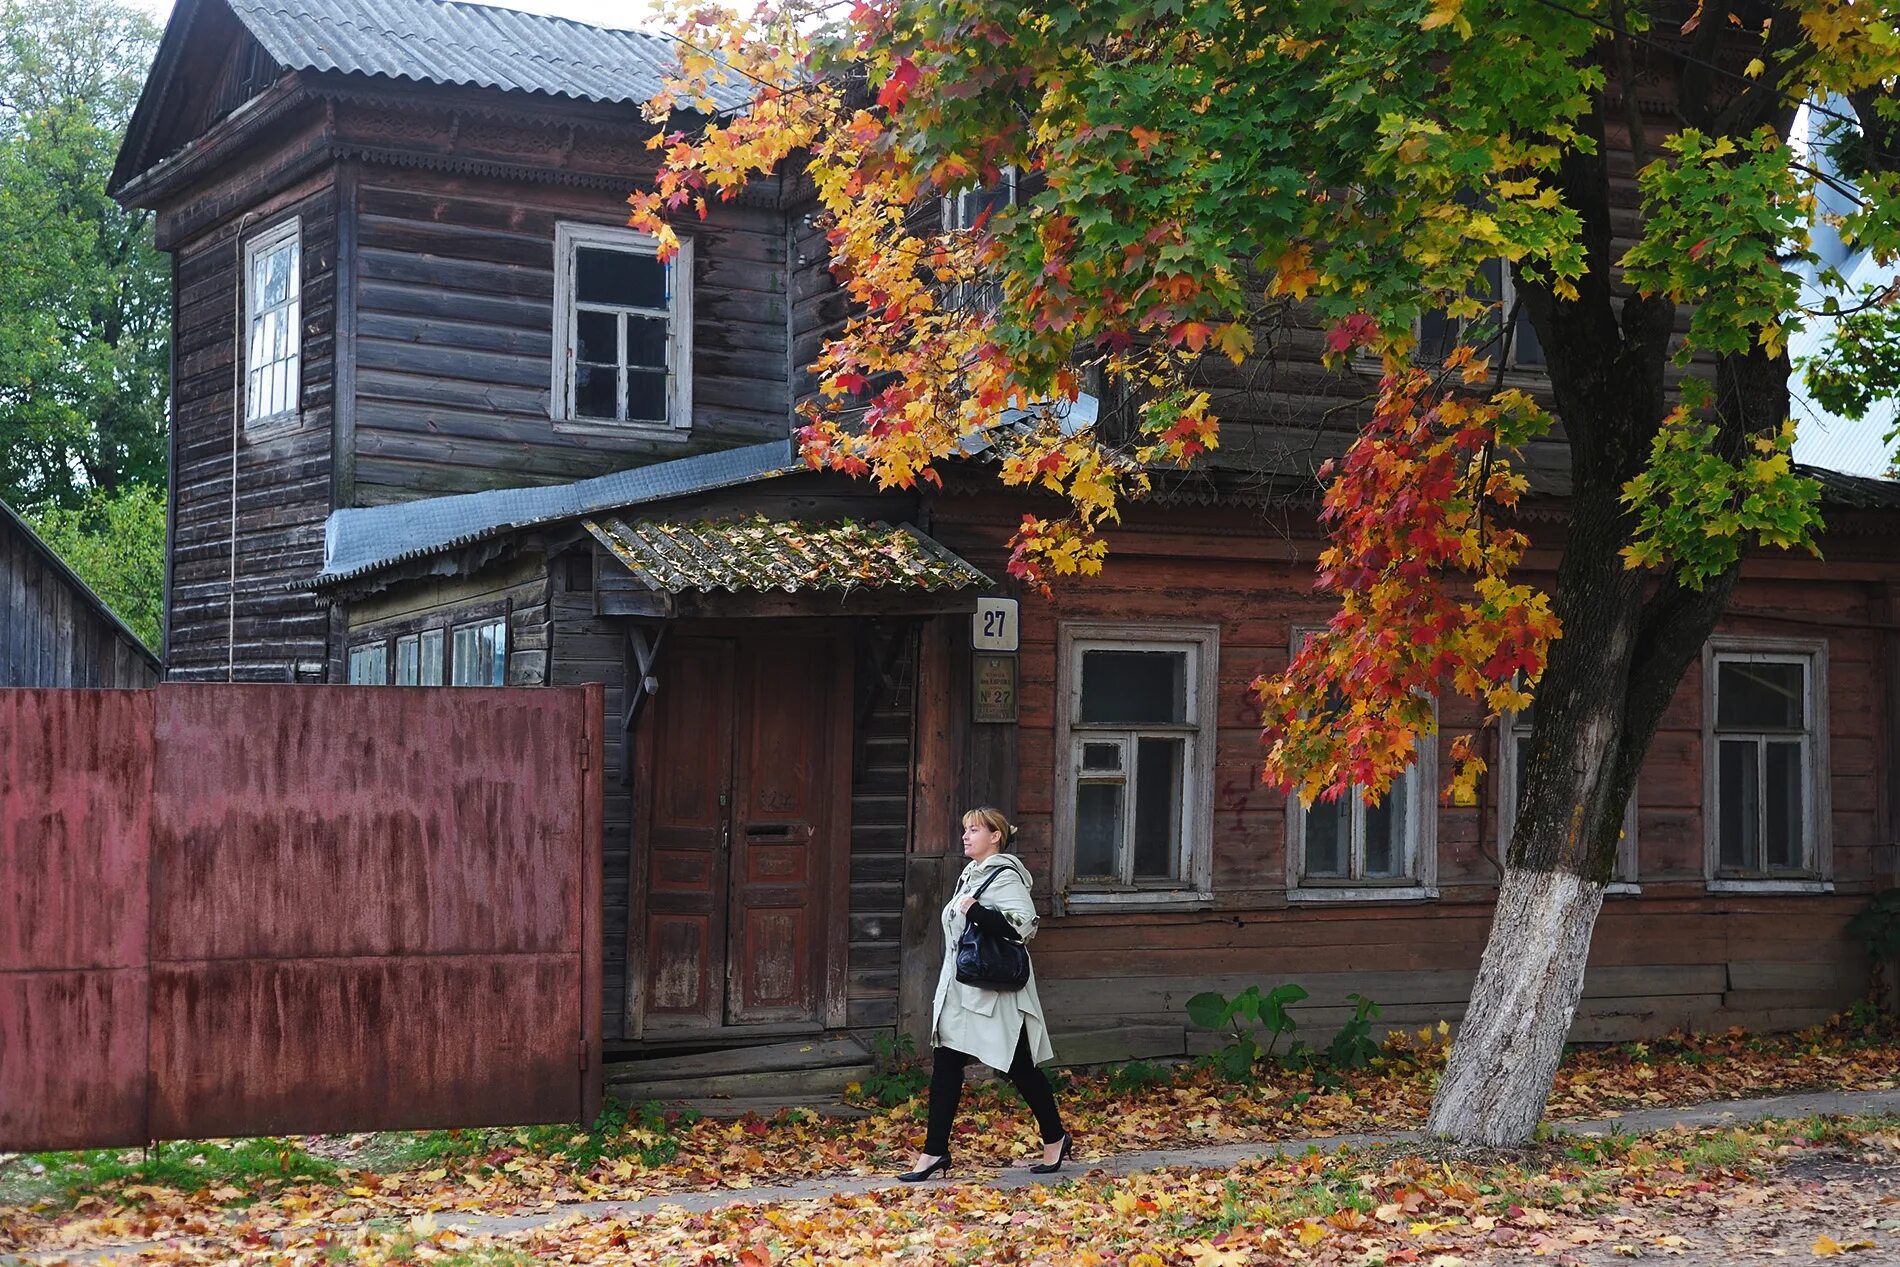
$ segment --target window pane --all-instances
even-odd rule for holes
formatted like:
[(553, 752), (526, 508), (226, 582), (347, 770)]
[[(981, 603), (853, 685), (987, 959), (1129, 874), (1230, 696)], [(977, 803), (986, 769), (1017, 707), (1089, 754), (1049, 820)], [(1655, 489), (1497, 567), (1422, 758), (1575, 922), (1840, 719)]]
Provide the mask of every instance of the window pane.
[(1804, 870), (1804, 793), (1802, 773), (1802, 745), (1798, 743), (1771, 743), (1766, 744), (1764, 792), (1766, 804), (1766, 859), (1768, 869)]
[(1442, 362), (1457, 345), (1460, 323), (1441, 309), (1426, 312), (1421, 315), (1419, 326), (1420, 334), (1417, 351), (1418, 360), (1427, 363)]
[(354, 648), (350, 652), (348, 680), (351, 684), (382, 685), (386, 683), (387, 658), (384, 644), (378, 642)]
[(1185, 721), (1185, 654), (1174, 652), (1091, 650), (1084, 652), (1081, 712), (1082, 723), (1179, 723)]
[(618, 375), (616, 369), (577, 365), (575, 371), (575, 411), (577, 416), (591, 418), (616, 419), (618, 407)]
[(291, 293), (291, 276), (292, 248), (287, 244), (269, 252), (264, 258), (264, 276), (262, 302), (267, 305), (279, 305), (287, 301)]
[(1082, 769), (1089, 771), (1119, 772), (1121, 768), (1121, 745), (1110, 743), (1084, 743), (1083, 749)]
[(667, 416), (666, 399), (667, 376), (662, 372), (639, 370), (627, 370), (628, 394), (627, 419), (645, 421), (665, 421)]
[(1520, 307), (1513, 335), (1513, 360), (1516, 365), (1527, 367), (1543, 367), (1546, 363), (1546, 357), (1540, 340), (1532, 324), (1528, 311)]
[(1721, 867), (1731, 869), (1753, 869), (1759, 856), (1758, 824), (1759, 802), (1757, 747), (1755, 741), (1720, 741), (1718, 774), (1719, 854)]
[(1396, 780), (1377, 806), (1367, 806), (1365, 810), (1364, 874), (1366, 878), (1396, 878), (1404, 875), (1404, 842), (1411, 775), (1407, 774)]
[(1719, 664), (1718, 707), (1717, 726), (1726, 729), (1765, 730), (1801, 730), (1805, 728), (1805, 665), (1798, 663), (1757, 663), (1726, 661)]
[(667, 364), (667, 337), (668, 321), (663, 318), (630, 315), (626, 318), (627, 328), (627, 364), (665, 369)]
[(1013, 190), (1009, 182), (1005, 180), (996, 184), (964, 192), (959, 197), (954, 228), (963, 229), (977, 227), (980, 221), (985, 229), (991, 228), (991, 220), (1014, 201)]
[(442, 629), (425, 631), (420, 638), (420, 654), (419, 685), (440, 686), (443, 680), (443, 649), (444, 637)]
[(489, 655), (489, 668), (488, 685), (501, 686), (506, 685), (506, 646), (505, 627), (502, 622), (497, 622), (487, 628), (486, 633)]
[(1350, 829), (1351, 802), (1349, 794), (1329, 803), (1316, 801), (1305, 813), (1305, 861), (1304, 874), (1309, 877), (1330, 878), (1344, 878), (1347, 872), (1346, 845)]
[(576, 313), (576, 357), (578, 361), (609, 365), (617, 365), (619, 356), (618, 341), (618, 326), (619, 318), (616, 314), (578, 309)]
[(1142, 738), (1138, 740), (1135, 815), (1134, 874), (1137, 878), (1167, 878), (1174, 875), (1180, 840), (1182, 777), (1185, 742), (1177, 738)]
[(394, 680), (396, 685), (414, 686), (418, 684), (419, 658), (419, 639), (414, 634), (398, 638), (396, 646), (396, 664)]
[(1121, 830), (1123, 784), (1091, 782), (1079, 785), (1077, 791), (1075, 874), (1078, 879), (1119, 879), (1117, 856)]
[(1514, 799), (1514, 808), (1521, 811), (1526, 771), (1531, 747), (1529, 735), (1520, 733), (1514, 736), (1512, 740), (1514, 748), (1513, 778), (1515, 786), (1508, 791)]
[(266, 312), (254, 317), (252, 324), (248, 365), (254, 369), (262, 365), (268, 360), (272, 341), (271, 330), (276, 314), (272, 312)]
[(612, 249), (578, 248), (576, 252), (575, 282), (578, 299), (583, 302), (604, 303), (620, 306), (660, 309), (666, 308), (665, 267), (652, 255)]

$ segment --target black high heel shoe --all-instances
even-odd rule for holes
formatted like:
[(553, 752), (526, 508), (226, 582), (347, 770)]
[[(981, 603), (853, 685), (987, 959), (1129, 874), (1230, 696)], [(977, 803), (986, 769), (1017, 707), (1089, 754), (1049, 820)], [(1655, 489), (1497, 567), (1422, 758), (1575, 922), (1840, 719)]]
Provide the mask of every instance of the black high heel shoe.
[(947, 1178), (951, 1159), (949, 1155), (945, 1154), (923, 1168), (899, 1174), (897, 1177), (901, 1182), (914, 1183), (929, 1179), (940, 1172)]
[(1057, 1160), (1052, 1163), (1041, 1163), (1033, 1165), (1028, 1168), (1029, 1172), (1033, 1174), (1048, 1174), (1060, 1172), (1063, 1164), (1071, 1156), (1072, 1137), (1066, 1133), (1062, 1140), (1061, 1147)]

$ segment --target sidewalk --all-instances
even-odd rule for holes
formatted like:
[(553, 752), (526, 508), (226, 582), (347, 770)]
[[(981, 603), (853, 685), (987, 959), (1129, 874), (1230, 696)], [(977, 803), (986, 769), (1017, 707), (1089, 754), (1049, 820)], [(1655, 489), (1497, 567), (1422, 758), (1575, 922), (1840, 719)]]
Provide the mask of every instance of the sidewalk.
[[(631, 1201), (577, 1202), (531, 1213), (487, 1215), (443, 1211), (433, 1216), (437, 1226), (471, 1235), (514, 1235), (569, 1222), (639, 1215), (670, 1209), (692, 1214), (741, 1205), (773, 1205), (830, 1198), (904, 1186), (888, 1175), (805, 1180), (782, 1185), (669, 1194)], [(1596, 1119), (1551, 1122), (1553, 1133), (1589, 1135), (1613, 1131), (1640, 1134), (1677, 1127), (1738, 1126), (1769, 1118), (1900, 1113), (1900, 1090), (1812, 1093), (1635, 1111)], [(1171, 1167), (1222, 1169), (1253, 1158), (1300, 1155), (1314, 1149), (1327, 1152), (1419, 1139), (1419, 1131), (1394, 1131), (1188, 1148), (1131, 1151), (1076, 1165), (1057, 1175), (1038, 1176), (1021, 1167), (992, 1172), (976, 1171), (949, 1181), (1011, 1189), (1037, 1184), (1060, 1184), (1086, 1173), (1122, 1175)], [(0, 1267), (18, 1267), (56, 1262), (96, 1263), (115, 1256), (162, 1248), (164, 1242), (140, 1241), (63, 1253), (0, 1254)]]

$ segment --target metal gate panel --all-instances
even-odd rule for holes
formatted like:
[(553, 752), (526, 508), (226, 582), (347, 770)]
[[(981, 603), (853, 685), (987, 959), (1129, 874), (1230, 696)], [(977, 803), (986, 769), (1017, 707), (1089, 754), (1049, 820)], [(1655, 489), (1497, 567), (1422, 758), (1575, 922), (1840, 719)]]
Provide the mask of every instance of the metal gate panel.
[(160, 695), (153, 850), (152, 1132), (157, 1136), (406, 1128), (576, 1119), (582, 1115), (588, 1064), (582, 1041), (586, 765), (580, 691), (342, 687), (302, 691), (234, 684)]
[(158, 1138), (592, 1119), (599, 1102), (601, 689), (411, 689), (188, 684), (144, 692), (0, 691), (0, 1149), (135, 1143)]
[(151, 798), (153, 695), (149, 692), (0, 689), (0, 1148), (23, 1151), (75, 1147), (96, 1141), (137, 1142), (145, 1139), (147, 976), (147, 844)]

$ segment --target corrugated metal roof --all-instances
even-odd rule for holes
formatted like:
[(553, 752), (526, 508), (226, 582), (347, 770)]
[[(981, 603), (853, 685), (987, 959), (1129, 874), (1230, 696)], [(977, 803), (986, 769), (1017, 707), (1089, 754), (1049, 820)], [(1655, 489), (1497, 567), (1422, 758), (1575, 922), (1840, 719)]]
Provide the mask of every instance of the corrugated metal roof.
[[(645, 32), (590, 26), (573, 20), (451, 0), (228, 0), (233, 11), (275, 60), (288, 68), (353, 73), (422, 82), (497, 88), (600, 102), (641, 103), (653, 96), (675, 67), (677, 55), (672, 38)], [(741, 86), (724, 86), (714, 97), (722, 107), (742, 106), (751, 94)]]
[(849, 520), (824, 523), (768, 520), (757, 516), (740, 520), (684, 523), (607, 518), (587, 520), (586, 528), (652, 591), (676, 594), (684, 592), (845, 591), (864, 588), (903, 588), (938, 591), (990, 586), (987, 577), (964, 560), (911, 526)]
[(402, 562), (471, 544), (512, 530), (771, 478), (804, 468), (789, 439), (678, 459), (564, 485), (499, 490), (419, 500), (377, 507), (334, 511), (325, 524), (325, 567), (312, 583), (321, 589)]

